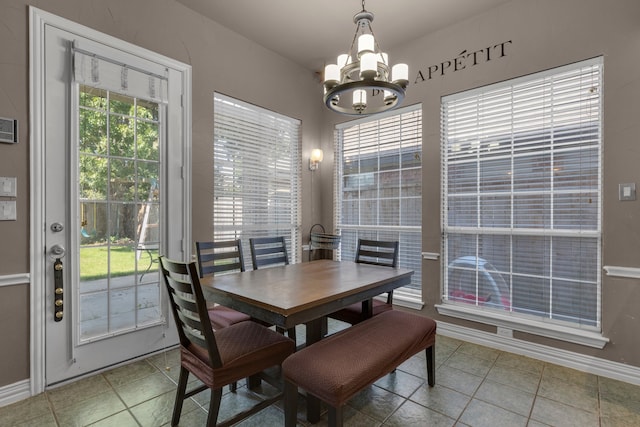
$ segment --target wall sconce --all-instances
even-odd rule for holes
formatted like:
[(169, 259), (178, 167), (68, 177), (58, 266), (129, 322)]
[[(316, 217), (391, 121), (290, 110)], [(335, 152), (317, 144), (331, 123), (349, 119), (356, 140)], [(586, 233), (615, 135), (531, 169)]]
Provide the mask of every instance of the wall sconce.
[(323, 151), (320, 149), (313, 149), (310, 156), (309, 161), (309, 170), (314, 171), (318, 169), (319, 165), (320, 161), (321, 163), (323, 159)]

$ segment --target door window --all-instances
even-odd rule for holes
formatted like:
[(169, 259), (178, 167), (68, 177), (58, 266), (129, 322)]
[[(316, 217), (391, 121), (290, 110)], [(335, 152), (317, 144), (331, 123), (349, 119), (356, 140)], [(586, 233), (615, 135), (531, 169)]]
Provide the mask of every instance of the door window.
[(79, 177), (80, 236), (79, 337), (80, 342), (129, 331), (146, 326), (158, 324), (161, 320), (160, 291), (157, 270), (158, 249), (160, 245), (160, 173), (159, 138), (161, 104), (85, 85), (79, 85)]

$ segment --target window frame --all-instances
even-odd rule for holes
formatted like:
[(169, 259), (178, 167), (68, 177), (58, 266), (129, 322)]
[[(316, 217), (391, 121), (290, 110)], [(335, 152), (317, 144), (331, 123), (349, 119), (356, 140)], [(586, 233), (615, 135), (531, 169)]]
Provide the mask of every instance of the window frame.
[[(354, 259), (357, 239), (361, 238), (383, 240), (400, 240), (399, 266), (403, 268), (411, 268), (415, 272), (412, 281), (413, 287), (404, 287), (394, 290), (394, 304), (410, 308), (421, 309), (424, 305), (422, 293), (422, 255), (421, 251), (422, 237), (422, 169), (423, 164), (422, 155), (422, 107), (420, 103), (390, 111), (335, 125), (334, 136), (334, 220), (336, 232), (342, 236), (342, 241), (338, 250), (334, 251), (335, 260)], [(397, 170), (400, 176), (403, 171), (419, 171), (418, 178), (415, 183), (420, 186), (417, 203), (420, 208), (419, 212), (412, 220), (417, 221), (417, 225), (396, 225), (404, 221), (398, 221), (393, 225), (369, 224), (343, 224), (344, 168), (343, 155), (344, 141), (344, 130), (381, 121), (398, 118), (396, 127), (408, 124), (413, 127), (408, 131), (418, 143), (410, 143), (406, 152), (400, 152), (398, 158), (402, 164), (402, 154), (415, 154), (416, 148), (419, 155), (419, 167), (408, 167), (404, 169), (400, 167), (389, 167), (390, 171)], [(378, 195), (370, 201), (378, 201), (386, 199), (379, 195), (381, 188), (380, 182), (376, 181), (374, 185)], [(409, 234), (417, 235), (412, 238), (413, 245), (403, 245), (403, 234), (406, 238)], [(375, 158), (378, 162), (381, 158), (378, 151), (365, 155), (371, 160)], [(380, 140), (385, 136), (392, 136), (393, 130), (377, 138), (377, 147), (380, 147)], [(414, 259), (412, 265), (406, 264), (407, 254), (412, 254)], [(378, 168), (369, 174), (374, 175), (384, 171), (378, 163)], [(414, 195), (409, 197), (397, 197), (400, 206), (403, 200), (417, 197)], [(409, 114), (418, 113), (414, 119), (402, 118)], [(353, 241), (347, 241), (347, 233), (354, 233)], [(417, 120), (416, 124), (412, 124), (410, 120)], [(409, 136), (402, 139), (410, 140)], [(399, 185), (399, 192), (403, 188)], [(403, 212), (402, 207), (398, 211)], [(354, 175), (364, 175), (360, 173)]]
[[(276, 236), (285, 236), (290, 264), (301, 262), (301, 144), (302, 126), (301, 121), (220, 93), (214, 92), (214, 136), (213, 140), (214, 160), (214, 199), (213, 204), (214, 240), (229, 240), (242, 239), (244, 259), (251, 259), (249, 238)], [(243, 167), (249, 168), (250, 173), (243, 173)], [(244, 191), (234, 191), (241, 186)], [(226, 196), (227, 202), (221, 202)]]
[[(603, 61), (601, 57), (591, 59), (498, 83), (443, 97), (441, 105), (441, 149), (442, 171), (441, 175), (442, 203), (441, 221), (442, 227), (442, 302), (435, 307), (442, 314), (494, 325), (510, 330), (514, 329), (585, 345), (602, 348), (608, 340), (602, 336), (601, 323), (601, 247), (602, 189), (602, 85)], [(550, 82), (556, 77), (583, 67), (595, 69), (598, 94), (595, 113), (581, 111), (579, 118), (589, 123), (593, 122), (592, 118), (583, 119), (584, 116), (597, 115), (596, 123), (597, 145), (593, 151), (597, 153), (597, 204), (594, 221), (586, 230), (565, 228), (548, 224), (525, 227), (516, 223), (514, 219), (514, 211), (518, 206), (515, 201), (520, 194), (533, 194), (523, 192), (519, 193), (515, 190), (514, 179), (510, 182), (511, 190), (506, 193), (509, 197), (507, 217), (508, 226), (492, 225), (487, 227), (481, 221), (482, 205), (480, 200), (483, 193), (480, 189), (484, 183), (478, 174), (476, 195), (478, 199), (470, 209), (476, 211), (478, 216), (474, 225), (472, 214), (469, 225), (449, 224), (449, 188), (450, 182), (449, 167), (456, 162), (449, 163), (449, 147), (453, 153), (455, 144), (449, 141), (449, 103), (468, 102), (472, 104), (474, 99), (505, 97), (513, 102), (515, 89), (538, 84), (551, 87)], [(583, 325), (578, 322), (553, 319), (553, 309), (549, 308), (549, 317), (519, 313), (513, 311), (513, 288), (510, 286), (509, 303), (508, 309), (482, 306), (477, 283), (474, 301), (451, 300), (448, 280), (451, 260), (448, 245), (448, 237), (455, 234), (476, 237), (475, 267), (470, 267), (475, 273), (477, 278), (481, 273), (480, 263), (484, 261), (479, 256), (478, 247), (482, 236), (503, 236), (511, 242), (507, 248), (509, 254), (505, 256), (508, 266), (508, 280), (512, 287), (511, 278), (517, 276), (513, 271), (514, 256), (514, 239), (530, 236), (546, 237), (550, 239), (572, 238), (581, 239), (593, 239), (595, 246), (594, 272), (596, 288), (595, 319), (594, 325)], [(483, 117), (484, 122), (478, 122), (477, 129), (470, 127), (466, 135), (467, 141), (477, 141), (475, 150), (479, 153), (475, 165), (480, 174), (482, 162), (487, 160), (481, 156), (481, 150), (490, 151), (490, 146), (482, 147), (481, 130), (492, 119), (491, 125), (497, 128), (496, 124), (501, 117), (512, 117), (512, 127), (504, 135), (494, 132), (495, 139), (505, 136), (512, 141), (512, 146), (517, 146), (516, 141), (523, 141), (523, 134), (518, 134), (514, 126), (516, 114), (512, 103), (510, 109), (506, 106), (508, 113), (500, 112), (499, 107), (493, 107), (491, 116), (482, 116), (481, 105), (479, 100), (477, 117)], [(510, 161), (511, 172), (516, 175), (518, 170), (514, 168), (519, 158), (514, 148), (505, 158)], [(561, 111), (559, 106), (550, 116), (553, 124), (544, 123), (552, 133), (561, 127), (552, 119), (560, 116)], [(552, 142), (548, 152), (535, 146), (531, 152), (537, 154), (551, 153), (552, 157), (561, 150), (552, 146), (556, 142)], [(530, 119), (533, 131), (544, 135), (543, 128), (537, 116)], [(555, 208), (553, 202), (555, 187), (552, 186), (549, 212), (552, 218), (560, 208)], [(549, 293), (553, 291), (552, 284), (559, 279), (553, 273), (550, 277)], [(580, 80), (580, 90), (587, 88)], [(461, 267), (451, 266), (452, 272)], [(531, 168), (531, 163), (524, 165)], [(555, 256), (547, 255), (553, 260)], [(578, 175), (579, 180), (584, 175)], [(555, 141), (553, 135), (550, 140)]]

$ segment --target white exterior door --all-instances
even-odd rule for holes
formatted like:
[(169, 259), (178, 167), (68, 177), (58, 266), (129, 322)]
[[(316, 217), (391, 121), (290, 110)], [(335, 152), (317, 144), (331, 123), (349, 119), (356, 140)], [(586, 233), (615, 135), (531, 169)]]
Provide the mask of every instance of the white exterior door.
[(185, 116), (181, 99), (184, 77), (182, 72), (127, 51), (110, 37), (99, 43), (72, 28), (44, 25), (40, 39), (43, 43), (42, 82), (43, 104), (41, 142), (34, 144), (35, 158), (41, 158), (41, 183), (34, 182), (34, 192), (40, 195), (42, 224), (33, 224), (44, 244), (42, 250), (33, 249), (40, 260), (41, 284), (34, 276), (34, 286), (42, 286), (39, 294), (44, 311), (44, 387), (52, 385), (172, 346), (178, 340), (165, 299), (164, 286), (158, 272), (158, 255), (162, 254), (177, 259), (185, 259), (190, 240), (188, 222), (189, 183), (184, 170), (189, 168), (188, 137), (185, 133)]

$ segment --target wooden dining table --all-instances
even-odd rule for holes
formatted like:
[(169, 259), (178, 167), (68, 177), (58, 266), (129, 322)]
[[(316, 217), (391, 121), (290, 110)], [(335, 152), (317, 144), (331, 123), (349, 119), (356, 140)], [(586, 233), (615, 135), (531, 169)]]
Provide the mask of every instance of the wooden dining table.
[[(205, 296), (208, 300), (245, 313), (256, 319), (287, 329), (302, 324), (306, 325), (306, 346), (323, 339), (323, 320), (328, 314), (357, 302), (362, 302), (365, 316), (370, 315), (372, 308), (371, 299), (379, 294), (390, 291), (410, 283), (413, 270), (373, 265), (348, 261), (317, 260), (310, 262), (301, 263), (217, 276), (208, 276), (200, 280)], [(319, 420), (320, 404), (317, 399), (307, 398), (307, 418), (312, 422)]]

